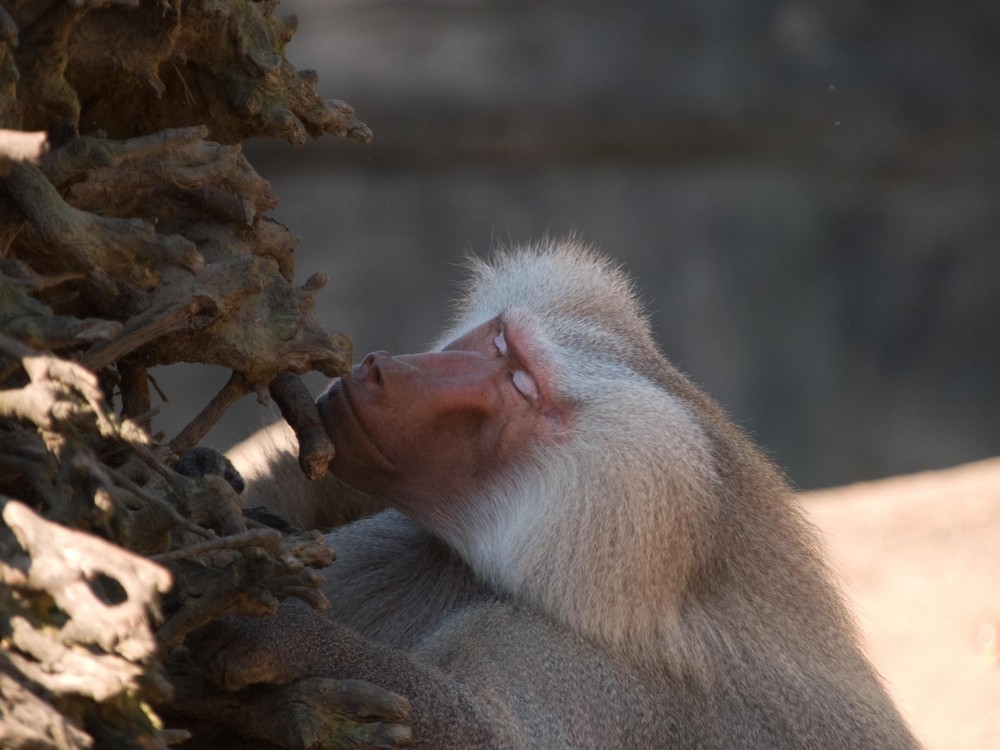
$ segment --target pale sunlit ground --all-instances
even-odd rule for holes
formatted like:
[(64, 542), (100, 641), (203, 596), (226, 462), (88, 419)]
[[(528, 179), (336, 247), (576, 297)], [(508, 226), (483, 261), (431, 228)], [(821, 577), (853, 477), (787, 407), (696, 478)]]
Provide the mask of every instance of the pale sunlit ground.
[(1000, 458), (937, 472), (929, 472), (801, 495), (805, 506), (824, 534), (831, 559), (856, 610), (870, 656), (885, 679), (898, 705), (928, 750), (968, 750), (1000, 748), (1000, 646), (994, 638), (1000, 640)]

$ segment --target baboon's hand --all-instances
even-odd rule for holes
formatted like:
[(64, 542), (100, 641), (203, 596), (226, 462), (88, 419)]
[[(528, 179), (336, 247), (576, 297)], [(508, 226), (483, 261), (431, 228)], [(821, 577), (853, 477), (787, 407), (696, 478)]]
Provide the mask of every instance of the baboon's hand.
[(270, 617), (239, 616), (216, 621), (194, 631), (188, 636), (186, 643), (190, 650), (192, 660), (210, 682), (227, 691), (236, 691), (251, 685), (285, 685), (300, 676), (300, 667), (294, 653), (287, 648), (287, 639), (296, 640), (293, 634), (285, 632), (280, 614)]
[(216, 475), (222, 477), (233, 489), (237, 494), (241, 494), (246, 486), (245, 480), (229, 459), (223, 454), (211, 448), (199, 446), (190, 450), (175, 463), (173, 467), (174, 471), (183, 475), (194, 478), (199, 478), (210, 475)]
[[(363, 679), (335, 679), (327, 662), (316, 658), (320, 644), (327, 646), (344, 629), (305, 607), (283, 606), (275, 617), (236, 617), (220, 620), (193, 632), (187, 640), (192, 660), (210, 682), (229, 692), (257, 685), (267, 685), (273, 688), (248, 690), (231, 699), (239, 699), (243, 720), (229, 727), (234, 733), (254, 737), (288, 748), (323, 746), (334, 748), (396, 748), (411, 744), (410, 701)], [(207, 695), (205, 707), (217, 700)], [(230, 712), (220, 711), (223, 723)]]
[(408, 700), (364, 680), (342, 680), (318, 678), (306, 678), (279, 689), (262, 709), (271, 709), (280, 716), (281, 729), (276, 736), (291, 738), (285, 746), (366, 749), (396, 748), (411, 745), (413, 732), (410, 727), (410, 704)]

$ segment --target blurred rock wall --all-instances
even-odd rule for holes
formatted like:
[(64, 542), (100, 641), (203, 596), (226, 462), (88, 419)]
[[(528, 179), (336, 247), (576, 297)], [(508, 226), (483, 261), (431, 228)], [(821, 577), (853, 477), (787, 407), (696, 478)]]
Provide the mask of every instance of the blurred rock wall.
[[(673, 0), (604, 2), (541, 0), (286, 0), (281, 7), (299, 14), (301, 26), (287, 53), (295, 63), (319, 69), (321, 93), (350, 101), (377, 135), (371, 147), (320, 141), (299, 150), (262, 142), (248, 154), (283, 202), (275, 214), (304, 239), (297, 254), (300, 279), (315, 269), (329, 272), (332, 281), (320, 298), (320, 320), (354, 336), (359, 357), (368, 349), (414, 350), (427, 344), (443, 320), (463, 253), (506, 242), (577, 232), (620, 259), (636, 278), (666, 352), (762, 442), (798, 486), (814, 487), (951, 464), (1000, 453), (1000, 2), (977, 0), (956, 4), (929, 2)], [(224, 447), (261, 423), (250, 402), (215, 431), (214, 442)], [(191, 376), (215, 389), (226, 375), (163, 373), (160, 384), (184, 391)]]

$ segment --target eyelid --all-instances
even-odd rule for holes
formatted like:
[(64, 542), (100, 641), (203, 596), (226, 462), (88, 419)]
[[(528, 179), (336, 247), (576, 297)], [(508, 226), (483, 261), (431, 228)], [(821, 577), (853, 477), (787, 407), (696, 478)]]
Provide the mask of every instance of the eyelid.
[(506, 355), (509, 350), (504, 334), (504, 330), (502, 328), (493, 341), (494, 344), (501, 355)]
[(533, 402), (537, 402), (540, 396), (537, 383), (530, 373), (522, 369), (518, 369), (512, 373), (511, 379), (515, 388), (525, 397)]
[(500, 330), (493, 340), (494, 344), (501, 356), (510, 356), (518, 365), (517, 369), (511, 373), (511, 381), (516, 390), (527, 399), (533, 403), (537, 404), (540, 398), (540, 389), (534, 376), (521, 363), (516, 352), (512, 351), (505, 337), (506, 328), (501, 321), (501, 326)]

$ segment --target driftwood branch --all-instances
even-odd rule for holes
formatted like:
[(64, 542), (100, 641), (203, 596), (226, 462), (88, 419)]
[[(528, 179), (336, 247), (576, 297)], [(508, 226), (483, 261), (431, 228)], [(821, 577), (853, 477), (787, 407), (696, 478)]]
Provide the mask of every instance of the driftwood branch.
[(123, 360), (118, 362), (118, 371), (121, 380), (120, 385), (122, 400), (122, 416), (131, 416), (138, 426), (148, 431), (151, 423), (151, 401), (148, 384), (148, 371), (146, 367)]
[(57, 430), (61, 424), (85, 424), (93, 422), (104, 436), (114, 436), (118, 428), (104, 404), (97, 379), (93, 373), (74, 363), (49, 355), (39, 354), (17, 341), (0, 334), (0, 352), (12, 359), (19, 359), (30, 380), (29, 384), (21, 388), (0, 391), (0, 417), (34, 423), (43, 429)]
[(144, 315), (135, 316), (121, 335), (108, 342), (99, 345), (82, 358), (82, 363), (91, 369), (98, 370), (152, 342), (170, 333), (198, 328), (207, 324), (209, 320), (197, 321), (213, 305), (202, 298), (196, 298), (166, 311), (151, 311)]
[(273, 380), (269, 386), (270, 394), (278, 405), (282, 415), (295, 432), (299, 447), (299, 465), (305, 475), (313, 480), (319, 479), (327, 474), (335, 453), (335, 449), (323, 425), (311, 395), (299, 379), (291, 373), (284, 373)]
[[(147, 609), (153, 607), (157, 594), (165, 593), (171, 587), (171, 577), (166, 570), (101, 539), (45, 521), (25, 505), (16, 501), (8, 501), (3, 506), (2, 519), (30, 560), (30, 566), (24, 568), (0, 563), (0, 576), (5, 585), (22, 592), (45, 592), (70, 619), (52, 636), (65, 646), (76, 644), (94, 644), (104, 652), (136, 662), (153, 658), (155, 643), (146, 618)], [(38, 659), (46, 659), (45, 653), (34, 653), (30, 648), (25, 651)], [(84, 689), (93, 690), (95, 686), (87, 685)]]
[[(4, 525), (0, 530), (0, 581), (7, 592), (4, 598), (10, 630), (8, 644), (0, 655), (0, 684), (4, 698), (15, 690), (15, 707), (0, 725), (0, 738), (4, 747), (16, 747), (32, 738), (26, 720), (28, 716), (40, 722), (34, 729), (45, 728), (51, 738), (61, 738), (68, 748), (89, 746), (78, 718), (88, 706), (131, 692), (147, 691), (150, 683), (144, 678), (156, 658), (156, 645), (151, 626), (159, 595), (168, 590), (172, 580), (166, 570), (99, 538), (46, 521), (22, 503), (7, 500), (1, 506)], [(158, 695), (169, 695), (169, 688), (160, 680)], [(39, 620), (39, 612), (52, 612)], [(49, 620), (57, 612), (58, 623)]]
[[(318, 609), (326, 606), (316, 570), (333, 562), (333, 552), (319, 535), (284, 533), (247, 524), (234, 485), (210, 470), (184, 477), (170, 468), (177, 455), (194, 447), (231, 404), (245, 392), (272, 393), (300, 437), (302, 467), (311, 477), (325, 472), (333, 451), (298, 375), (314, 369), (333, 377), (348, 371), (352, 357), (350, 338), (319, 326), (311, 311), (326, 278), (319, 274), (297, 286), (294, 265), (295, 234), (267, 216), (278, 200), (242, 154), (241, 140), (268, 135), (295, 143), (330, 132), (365, 142), (372, 135), (348, 105), (319, 98), (313, 71), (296, 71), (282, 56), (298, 22), (275, 14), (277, 2), (141, 3), (130, 0), (40, 0), (0, 5), (0, 264), (0, 672), (0, 747), (35, 749), (161, 748), (188, 735), (183, 728), (164, 730), (156, 716), (172, 693), (159, 660), (177, 653), (190, 630), (231, 614), (270, 614), (284, 597), (299, 597)], [(150, 367), (185, 362), (219, 365), (233, 372), (229, 382), (168, 445), (155, 442)], [(291, 694), (274, 709), (294, 713), (303, 731), (268, 730), (278, 743), (369, 737), (351, 723), (315, 723), (329, 711)], [(235, 702), (226, 715), (265, 725), (273, 718), (254, 715), (266, 704)], [(190, 726), (213, 737), (230, 731), (209, 716)]]
[(152, 556), (153, 561), (161, 563), (173, 562), (179, 560), (198, 557), (206, 553), (221, 550), (233, 550), (244, 549), (248, 547), (259, 547), (275, 553), (280, 553), (281, 532), (273, 529), (257, 529), (232, 536), (224, 537)]
[[(127, 440), (128, 453), (140, 460), (130, 468), (102, 467), (80, 436), (45, 441), (67, 464), (56, 464), (56, 473), (74, 472), (73, 492), (41, 494), (51, 513), (64, 522), (85, 517), (76, 495), (81, 484), (94, 487), (90, 501), (102, 525), (113, 519), (123, 544), (152, 551), (155, 561), (170, 566), (175, 577), (174, 598), (156, 638), (161, 648), (174, 648), (194, 629), (228, 614), (270, 614), (284, 597), (298, 597), (320, 610), (326, 606), (314, 568), (331, 564), (334, 555), (318, 533), (287, 535), (272, 529), (246, 530), (235, 492), (221, 476), (183, 477), (167, 469), (134, 426), (120, 421), (105, 407), (95, 375), (76, 364), (34, 351), (17, 341), (0, 335), (0, 354), (19, 360), (30, 381), (26, 386), (0, 393), (0, 415), (35, 425), (47, 435), (57, 435), (66, 424), (106, 440)], [(23, 503), (5, 502), (0, 529), (0, 582), (14, 599), (0, 597), (0, 614), (6, 611), (11, 635), (0, 668), (7, 696), (25, 692), (17, 683), (39, 684), (46, 692), (96, 704), (114, 700), (125, 690), (144, 695), (146, 700), (162, 700), (170, 691), (155, 671), (152, 618), (158, 611), (156, 596), (170, 587), (168, 571), (111, 543), (41, 518)], [(34, 591), (51, 598), (59, 612), (72, 618), (53, 631), (38, 620), (38, 607), (28, 602)], [(0, 737), (20, 737), (32, 724), (20, 713)], [(159, 536), (167, 545), (170, 528), (182, 546), (157, 552), (150, 538)], [(18, 705), (37, 713), (42, 696), (29, 690)], [(35, 475), (35, 463), (15, 459), (0, 463)], [(89, 642), (101, 650), (79, 653), (73, 645)], [(98, 599), (113, 609), (94, 613), (88, 610)], [(52, 727), (51, 716), (37, 726)], [(137, 704), (136, 717), (148, 710)]]
[[(318, 97), (315, 72), (295, 70), (282, 55), (298, 21), (275, 14), (277, 2), (137, 3), (130, 0), (41, 1), (0, 6), (0, 357), (0, 746), (15, 748), (162, 748), (189, 735), (183, 728), (163, 730), (155, 716), (171, 693), (160, 665), (193, 629), (230, 614), (268, 614), (286, 597), (297, 597), (320, 609), (326, 605), (315, 569), (332, 563), (333, 553), (321, 536), (247, 527), (235, 489), (221, 476), (180, 476), (167, 464), (197, 444), (228, 407), (244, 393), (269, 390), (300, 437), (302, 469), (311, 477), (324, 473), (334, 452), (298, 375), (314, 369), (333, 377), (348, 371), (352, 357), (350, 338), (321, 328), (311, 312), (325, 278), (318, 274), (299, 286), (294, 279), (295, 234), (267, 216), (278, 200), (242, 154), (239, 142), (255, 136), (281, 137), (295, 144), (327, 132), (366, 142), (372, 135), (347, 104)], [(233, 372), (229, 382), (167, 446), (154, 442), (150, 367), (183, 362), (214, 363)], [(272, 726), (253, 735), (296, 746), (324, 736), (329, 710), (291, 691), (282, 703), (234, 703), (227, 713), (234, 724)], [(303, 725), (298, 734), (255, 712), (269, 704)], [(209, 717), (191, 725), (213, 737), (229, 730)], [(343, 737), (372, 737), (352, 728)]]
[(41, 247), (49, 248), (49, 260), (58, 270), (88, 273), (97, 284), (97, 270), (119, 283), (126, 283), (141, 287), (152, 287), (157, 279), (149, 267), (135, 262), (137, 258), (198, 273), (204, 268), (205, 260), (193, 243), (180, 236), (157, 234), (152, 224), (141, 220), (109, 218), (77, 209), (65, 202), (38, 167), (23, 163), (13, 165), (7, 179), (7, 187), (16, 204), (42, 240)]
[(171, 442), (170, 447), (173, 452), (179, 455), (184, 453), (199, 442), (209, 431), (230, 406), (250, 391), (247, 381), (240, 373), (234, 371), (223, 387), (206, 406)]

